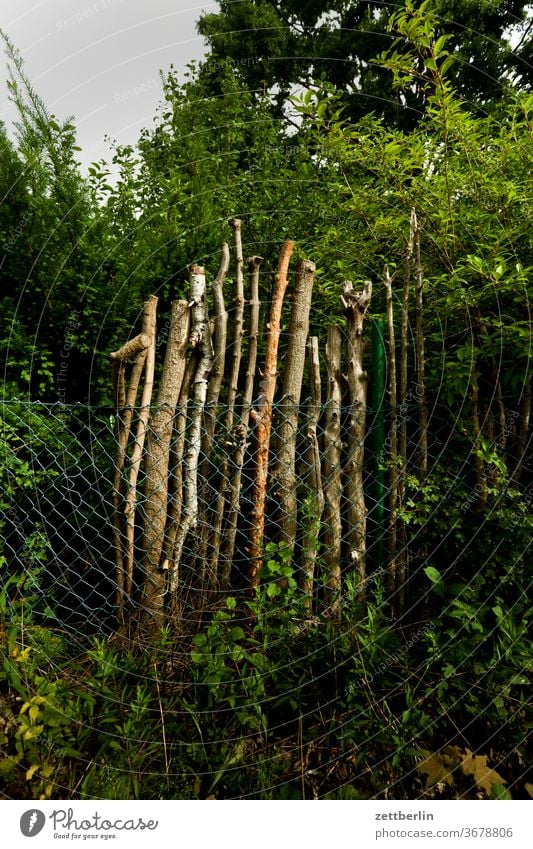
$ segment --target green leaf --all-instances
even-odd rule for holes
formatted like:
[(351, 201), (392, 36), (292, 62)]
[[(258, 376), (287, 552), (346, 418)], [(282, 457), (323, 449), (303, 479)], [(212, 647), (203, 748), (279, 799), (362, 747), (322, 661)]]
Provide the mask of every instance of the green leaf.
[(433, 584), (437, 584), (441, 582), (442, 578), (440, 573), (435, 567), (429, 566), (424, 569), (426, 575)]

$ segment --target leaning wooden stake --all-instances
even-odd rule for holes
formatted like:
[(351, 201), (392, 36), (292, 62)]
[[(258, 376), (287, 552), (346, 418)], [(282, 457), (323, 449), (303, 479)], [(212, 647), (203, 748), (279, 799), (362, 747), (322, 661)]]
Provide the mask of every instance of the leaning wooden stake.
[(251, 418), (255, 428), (256, 448), (256, 464), (252, 498), (253, 504), (251, 520), (252, 524), (249, 551), (250, 560), (249, 581), (251, 589), (258, 585), (262, 563), (269, 450), (272, 419), (272, 408), (276, 385), (277, 369), (277, 357), (279, 341), (282, 307), (288, 280), (288, 268), (294, 245), (293, 240), (286, 240), (282, 248), (279, 260), (267, 334), (265, 360), (257, 408), (251, 411)]
[(189, 310), (187, 301), (175, 301), (171, 308), (170, 326), (164, 362), (155, 410), (150, 421), (145, 462), (145, 485), (143, 563), (145, 578), (143, 593), (143, 611), (157, 627), (163, 624), (167, 572), (162, 569), (161, 559), (167, 515), (169, 455), (171, 438), (176, 409), (186, 364), (186, 353), (189, 335)]
[(241, 221), (232, 217), (229, 222), (234, 231), (235, 245), (236, 272), (234, 306), (234, 317), (231, 364), (229, 375), (228, 386), (226, 426), (230, 432), (233, 422), (233, 413), (238, 390), (238, 384), (242, 354), (242, 343), (244, 328), (244, 289)]
[[(413, 222), (414, 210), (412, 210), (410, 227), (404, 263), (401, 315), (400, 348), (400, 384), (399, 399), (400, 421), (398, 489), (398, 504), (400, 509), (405, 509), (407, 469), (408, 465), (408, 443), (407, 434), (408, 412), (408, 366), (409, 344), (409, 306), (412, 262), (414, 250), (414, 229)], [(397, 556), (398, 564), (397, 568), (399, 589), (398, 606), (399, 610), (403, 609), (409, 570), (409, 554), (407, 542), (407, 531), (406, 524), (402, 522), (399, 529), (400, 544)]]
[[(259, 288), (259, 274), (262, 257), (254, 256), (248, 259), (250, 278), (250, 316), (248, 336), (248, 355), (241, 421), (235, 432), (235, 445), (233, 457), (233, 472), (229, 481), (229, 489), (221, 554), (221, 569), (220, 582), (223, 589), (228, 589), (235, 547), (237, 524), (240, 508), (241, 483), (244, 460), (248, 439), (249, 421), (255, 383), (260, 311)], [(218, 553), (214, 549), (213, 556)]]
[(416, 373), (417, 381), (416, 390), (419, 412), (419, 425), (420, 429), (419, 442), (419, 471), (421, 483), (423, 483), (427, 475), (428, 465), (428, 433), (427, 406), (425, 384), (424, 318), (423, 301), (423, 273), (421, 259), (420, 231), (415, 210), (413, 209), (411, 219), (412, 234), (411, 238), (414, 246), (415, 280), (416, 302)]
[(277, 508), (279, 539), (285, 550), (284, 556), (292, 559), (298, 529), (298, 510), (296, 464), (296, 447), (300, 398), (305, 362), (313, 284), (316, 268), (315, 264), (307, 259), (297, 263), (295, 285), (292, 297), (292, 308), (288, 334), (289, 338), (282, 384), (282, 396), (279, 407), (279, 424), (276, 441), (276, 459), (272, 469), (272, 491)]
[(321, 386), (318, 338), (314, 336), (307, 341), (310, 394), (307, 406), (307, 417), (305, 434), (307, 443), (304, 459), (306, 470), (304, 483), (308, 489), (302, 518), (303, 530), (300, 585), (304, 598), (304, 609), (307, 615), (312, 614), (313, 591), (322, 515), (324, 507), (324, 494), (322, 486), (321, 459), (317, 432), (321, 409)]
[(366, 280), (362, 291), (354, 291), (351, 281), (344, 284), (342, 297), (347, 323), (348, 345), (349, 350), (347, 376), (350, 396), (350, 409), (344, 489), (346, 503), (347, 541), (351, 566), (357, 578), (360, 598), (364, 599), (366, 578), (366, 509), (363, 484), (364, 443), (366, 426), (367, 376), (363, 366), (363, 341), (362, 337), (364, 318), (370, 303), (372, 291), (372, 283)]
[(323, 558), (325, 571), (324, 580), (324, 599), (326, 606), (326, 613), (336, 622), (340, 622), (341, 614), (341, 546), (342, 541), (341, 508), (342, 485), (341, 480), (341, 374), (342, 340), (340, 328), (334, 326), (328, 328), (326, 348), (326, 361), (328, 377), (328, 388), (325, 412), (324, 437), (324, 478), (323, 482), (324, 502), (323, 520), (324, 530), (323, 538), (324, 546)]
[(388, 551), (389, 555), (387, 587), (390, 596), (392, 599), (399, 590), (397, 555), (397, 522), (398, 500), (398, 424), (396, 355), (394, 318), (392, 284), (394, 277), (389, 274), (389, 267), (385, 267), (384, 278), (386, 298), (386, 310), (388, 337), (389, 396), (391, 413), (390, 420), (390, 433), (389, 440), (390, 444), (389, 459), (390, 463), (389, 476), (389, 507), (388, 530)]
[(218, 583), (218, 563), (220, 554), (222, 527), (225, 505), (229, 488), (229, 460), (234, 438), (233, 432), (236, 400), (238, 391), (238, 385), (242, 355), (242, 345), (244, 326), (244, 289), (241, 220), (234, 218), (230, 218), (229, 223), (234, 232), (236, 269), (232, 345), (227, 378), (226, 412), (223, 418), (224, 440), (224, 454), (220, 470), (218, 489), (213, 516), (213, 526), (210, 536), (210, 543), (211, 549), (209, 556), (210, 583), (213, 589)]
[(177, 581), (184, 544), (188, 534), (196, 526), (198, 518), (198, 463), (201, 445), (201, 432), (209, 375), (213, 359), (213, 354), (206, 300), (206, 285), (204, 268), (194, 264), (189, 268), (191, 295), (191, 345), (198, 348), (200, 356), (193, 384), (188, 448), (185, 454), (183, 474), (184, 487), (182, 515), (175, 542), (173, 561), (170, 579), (170, 590), (174, 593), (177, 588)]
[(213, 284), (214, 316), (213, 347), (213, 363), (207, 390), (204, 429), (202, 451), (206, 459), (202, 469), (202, 478), (208, 475), (214, 439), (217, 409), (224, 372), (227, 342), (227, 334), (228, 314), (225, 307), (223, 288), (226, 276), (229, 268), (230, 256), (228, 244), (224, 242), (221, 249), (221, 260), (219, 269)]
[(213, 524), (221, 520), (217, 512), (217, 503), (219, 496), (213, 485), (214, 477), (217, 472), (212, 457), (217, 419), (218, 404), (224, 373), (226, 355), (228, 315), (226, 310), (223, 289), (230, 262), (229, 245), (224, 242), (221, 249), (221, 260), (218, 272), (213, 284), (214, 315), (213, 326), (213, 363), (209, 380), (206, 399), (202, 445), (203, 460), (201, 466), (199, 478), (199, 501), (201, 536), (197, 559), (197, 569), (202, 587), (205, 580), (205, 573), (210, 560), (208, 551)]
[(145, 364), (148, 345), (144, 344), (150, 336), (144, 335), (143, 344), (134, 350), (128, 349), (131, 355), (136, 352), (136, 358), (131, 372), (129, 384), (126, 392), (125, 379), (125, 360), (124, 355), (127, 345), (110, 355), (112, 360), (113, 395), (116, 407), (117, 457), (114, 474), (112, 502), (114, 509), (114, 534), (117, 590), (116, 595), (117, 616), (121, 622), (123, 618), (124, 594), (125, 579), (124, 568), (124, 556), (125, 542), (123, 538), (122, 478), (125, 466), (126, 454), (132, 419), (137, 397), (140, 379)]
[[(199, 359), (197, 350), (193, 349), (184, 373), (178, 402), (170, 453), (169, 485), (170, 493), (170, 504), (168, 525), (165, 533), (164, 552), (162, 567), (163, 571), (170, 573), (174, 572), (175, 552), (175, 547), (178, 530), (180, 525), (183, 502), (183, 458), (184, 460), (190, 390), (197, 370)], [(174, 598), (173, 603), (174, 612), (179, 606)], [(175, 581), (175, 586), (179, 581), (179, 569)]]
[(153, 388), (155, 360), (157, 296), (151, 296), (145, 304), (143, 314), (143, 333), (150, 337), (150, 344), (147, 349), (145, 378), (134, 445), (132, 451), (124, 510), (126, 522), (125, 567), (125, 577), (124, 586), (126, 596), (131, 597), (133, 586), (135, 519), (137, 500), (137, 481), (140, 468), (150, 411), (150, 407)]

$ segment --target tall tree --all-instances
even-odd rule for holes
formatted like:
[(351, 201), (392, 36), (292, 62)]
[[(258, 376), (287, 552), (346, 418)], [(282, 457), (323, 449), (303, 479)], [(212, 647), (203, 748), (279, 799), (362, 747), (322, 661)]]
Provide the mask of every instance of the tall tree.
[[(252, 90), (273, 89), (280, 110), (294, 86), (309, 87), (313, 82), (326, 79), (344, 94), (350, 117), (356, 119), (369, 112), (374, 112), (401, 126), (414, 125), (425, 108), (425, 92), (416, 86), (400, 94), (392, 88), (388, 77), (374, 61), (379, 52), (388, 48), (394, 36), (389, 30), (391, 15), (404, 5), (409, 10), (414, 0), (393, 3), (382, 0), (316, 0), (302, 3), (297, 0), (246, 0), (238, 3), (221, 0), (219, 13), (205, 13), (198, 22), (198, 29), (212, 49), (202, 72), (213, 80), (220, 59), (230, 59)], [(449, 48), (456, 58), (452, 79), (456, 88), (467, 101), (482, 106), (501, 96), (503, 80), (513, 79), (516, 85), (526, 87), (532, 82), (529, 4), (523, 0), (506, 0), (502, 2), (480, 2), (476, 0), (434, 0), (420, 4), (435, 13), (438, 20), (436, 36), (449, 34)], [(507, 37), (509, 28), (515, 29), (514, 52)]]

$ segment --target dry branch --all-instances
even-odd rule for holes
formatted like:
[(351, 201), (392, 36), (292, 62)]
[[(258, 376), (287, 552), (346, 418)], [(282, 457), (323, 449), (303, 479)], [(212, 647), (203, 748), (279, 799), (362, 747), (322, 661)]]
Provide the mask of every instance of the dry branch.
[(310, 395), (307, 406), (306, 437), (307, 444), (304, 458), (307, 472), (303, 482), (307, 485), (306, 508), (302, 518), (303, 526), (301, 569), (301, 587), (304, 598), (304, 608), (307, 615), (311, 615), (312, 609), (314, 580), (322, 515), (324, 507), (324, 495), (322, 486), (321, 461), (317, 431), (321, 409), (321, 386), (318, 338), (314, 336), (308, 340), (307, 344), (310, 385)]
[(151, 338), (148, 334), (143, 332), (129, 341), (117, 351), (113, 352), (109, 355), (112, 360), (126, 361), (141, 351), (148, 348), (151, 343)]

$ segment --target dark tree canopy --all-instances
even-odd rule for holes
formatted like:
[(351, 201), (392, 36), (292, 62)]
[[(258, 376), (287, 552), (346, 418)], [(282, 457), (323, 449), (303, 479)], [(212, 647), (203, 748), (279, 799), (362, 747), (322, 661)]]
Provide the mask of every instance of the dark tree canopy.
[[(389, 48), (395, 36), (389, 29), (390, 16), (404, 5), (409, 6), (411, 2), (395, 3), (378, 0), (269, 0), (221, 0), (219, 14), (203, 14), (198, 23), (199, 32), (206, 38), (211, 50), (204, 72), (208, 75), (222, 58), (233, 61), (251, 89), (274, 89), (279, 109), (293, 86), (308, 86), (312, 81), (326, 79), (347, 95), (350, 117), (356, 119), (371, 111), (403, 126), (413, 125), (424, 107), (423, 95), (415, 92), (400, 99), (392, 88), (390, 75), (373, 61), (378, 54)], [(437, 35), (450, 34), (447, 47), (457, 58), (449, 77), (457, 91), (474, 106), (484, 107), (490, 102), (501, 98), (503, 81), (524, 88), (532, 83), (530, 24), (531, 6), (523, 0), (435, 0), (427, 7), (438, 17)], [(514, 53), (507, 36), (511, 27), (515, 32), (513, 39)]]

